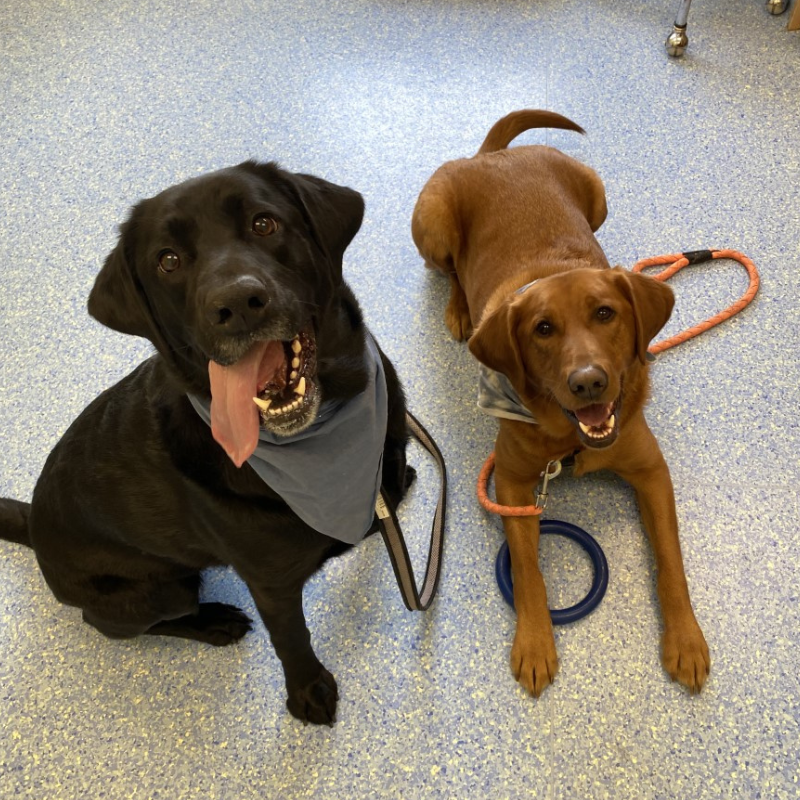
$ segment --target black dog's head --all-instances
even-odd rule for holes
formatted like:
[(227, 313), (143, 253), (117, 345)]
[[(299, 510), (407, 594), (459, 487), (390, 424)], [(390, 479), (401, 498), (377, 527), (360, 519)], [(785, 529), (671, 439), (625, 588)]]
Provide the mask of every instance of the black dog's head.
[(360, 312), (342, 280), (342, 255), (361, 225), (364, 201), (357, 192), (308, 175), (292, 174), (272, 164), (249, 162), (184, 182), (138, 204), (123, 225), (119, 243), (106, 260), (89, 297), (89, 312), (100, 322), (116, 330), (150, 339), (187, 389), (212, 397), (212, 432), (237, 466), (245, 461), (257, 444), (259, 426), (284, 435), (298, 432), (314, 422), (321, 398), (326, 347), (336, 344), (341, 324), (321, 336), (331, 317), (341, 322), (343, 304), (349, 330), (360, 327)]

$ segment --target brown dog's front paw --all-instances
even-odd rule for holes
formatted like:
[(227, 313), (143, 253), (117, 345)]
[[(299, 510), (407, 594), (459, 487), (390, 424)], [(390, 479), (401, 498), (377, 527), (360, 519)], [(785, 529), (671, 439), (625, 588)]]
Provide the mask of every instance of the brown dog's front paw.
[(305, 723), (323, 724), (332, 726), (335, 721), (336, 707), (338, 699), (338, 689), (334, 678), (324, 667), (320, 667), (320, 673), (316, 679), (306, 686), (298, 688), (293, 688), (287, 685), (288, 694), (287, 703), (287, 708), (293, 716)]
[(695, 622), (683, 629), (669, 629), (665, 631), (663, 638), (663, 661), (664, 667), (673, 680), (677, 680), (689, 689), (690, 693), (695, 694), (701, 691), (706, 681), (710, 671), (710, 661), (709, 650), (702, 631)]
[(518, 629), (511, 651), (511, 670), (518, 682), (532, 695), (538, 698), (546, 687), (554, 681), (558, 668), (558, 659), (552, 631), (534, 635), (522, 636)]

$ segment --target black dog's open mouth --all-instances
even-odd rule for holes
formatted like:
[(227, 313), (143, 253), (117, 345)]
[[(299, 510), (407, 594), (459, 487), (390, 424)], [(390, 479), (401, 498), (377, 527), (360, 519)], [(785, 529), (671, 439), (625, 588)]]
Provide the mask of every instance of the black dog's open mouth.
[(259, 410), (262, 426), (270, 430), (280, 431), (299, 429), (312, 420), (317, 406), (316, 365), (316, 344), (311, 331), (298, 333), (291, 341), (273, 341), (268, 343), (267, 359), (269, 363), (268, 372), (258, 381), (257, 396), (252, 398)]
[(580, 440), (585, 446), (593, 448), (602, 448), (610, 445), (615, 441), (619, 433), (619, 408), (621, 404), (621, 397), (617, 400), (608, 404), (593, 404), (574, 411), (563, 409), (564, 413), (576, 426)]
[(211, 425), (214, 438), (238, 467), (253, 454), (258, 444), (261, 429), (283, 436), (299, 433), (314, 423), (320, 403), (320, 395), (317, 383), (317, 349), (312, 327), (308, 326), (288, 340), (270, 339), (257, 339), (250, 344), (249, 349), (233, 363), (226, 366), (212, 359), (209, 363), (209, 378), (211, 393)]

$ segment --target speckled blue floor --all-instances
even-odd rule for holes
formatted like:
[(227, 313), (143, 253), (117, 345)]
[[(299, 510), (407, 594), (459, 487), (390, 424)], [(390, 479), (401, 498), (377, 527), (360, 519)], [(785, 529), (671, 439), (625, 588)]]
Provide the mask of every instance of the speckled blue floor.
[[(237, 646), (222, 650), (177, 640), (106, 641), (50, 596), (30, 550), (0, 542), (0, 796), (49, 800), (232, 798), (548, 798), (553, 800), (800, 797), (800, 559), (797, 554), (800, 384), (796, 324), (800, 310), (800, 38), (754, 0), (697, 2), (690, 17), (690, 49), (682, 61), (668, 60), (663, 50), (676, 2), (352, 0), (271, 2), (33, 0), (4, 4), (0, 16), (0, 494), (27, 499), (50, 447), (89, 400), (150, 352), (146, 344), (102, 329), (84, 312), (87, 293), (129, 205), (177, 181), (255, 156), (354, 186), (367, 198), (365, 225), (346, 256), (346, 271), (375, 333), (401, 370), (413, 409), (436, 436), (449, 462), (452, 493), (441, 594), (427, 615), (405, 612), (378, 537), (325, 568), (306, 589), (306, 609), (319, 656), (338, 677), (341, 699), (335, 728), (304, 728), (285, 712), (279, 664), (261, 626)], [(701, 247), (733, 247), (750, 255), (761, 269), (764, 288), (745, 314), (657, 362), (649, 418), (673, 470), (690, 591), (712, 652), (712, 677), (703, 695), (689, 698), (660, 668), (653, 562), (628, 488), (609, 476), (558, 479), (549, 511), (595, 533), (609, 558), (611, 578), (606, 599), (590, 618), (556, 631), (562, 672), (538, 702), (523, 694), (507, 668), (515, 619), (496, 589), (492, 564), (503, 533), (474, 500), (473, 480), (494, 439), (494, 423), (474, 409), (475, 366), (466, 350), (449, 339), (442, 320), (447, 282), (423, 269), (408, 232), (413, 201), (428, 176), (445, 159), (474, 153), (494, 120), (519, 107), (551, 107), (583, 124), (589, 136), (544, 131), (521, 141), (547, 141), (592, 164), (606, 182), (610, 213), (600, 238), (611, 260), (628, 266), (645, 256)], [(746, 285), (738, 266), (716, 262), (674, 280), (678, 298), (672, 331), (716, 310)], [(588, 562), (573, 545), (542, 543), (552, 603), (567, 606), (588, 588)], [(421, 477), (405, 513), (421, 561), (436, 471), (415, 451)], [(255, 611), (242, 583), (230, 570), (212, 574), (205, 593)]]

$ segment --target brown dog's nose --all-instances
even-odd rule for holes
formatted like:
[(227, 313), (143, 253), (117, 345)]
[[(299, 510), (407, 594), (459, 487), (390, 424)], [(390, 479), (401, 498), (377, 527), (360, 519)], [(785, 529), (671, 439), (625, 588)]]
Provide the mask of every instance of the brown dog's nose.
[(608, 386), (608, 377), (606, 372), (602, 368), (592, 365), (574, 370), (568, 377), (568, 384), (571, 392), (577, 397), (583, 400), (596, 402)]
[(226, 332), (237, 333), (250, 331), (263, 319), (269, 299), (266, 289), (260, 281), (252, 277), (244, 276), (212, 291), (207, 295), (205, 316), (209, 324), (216, 327), (223, 326)]

